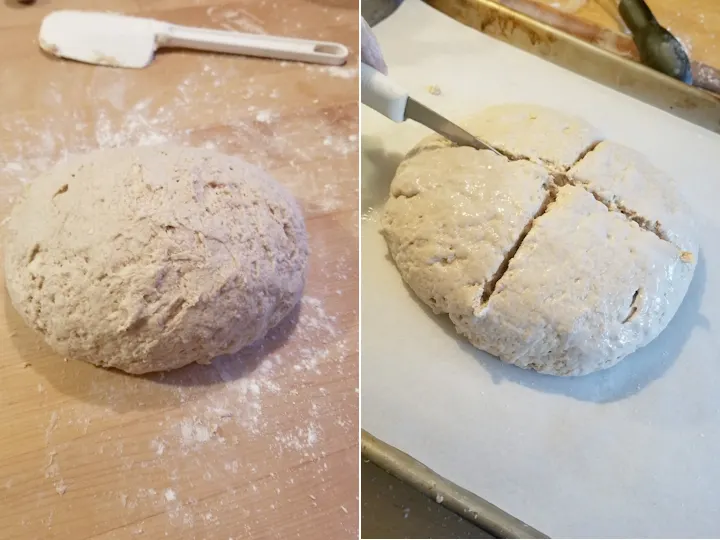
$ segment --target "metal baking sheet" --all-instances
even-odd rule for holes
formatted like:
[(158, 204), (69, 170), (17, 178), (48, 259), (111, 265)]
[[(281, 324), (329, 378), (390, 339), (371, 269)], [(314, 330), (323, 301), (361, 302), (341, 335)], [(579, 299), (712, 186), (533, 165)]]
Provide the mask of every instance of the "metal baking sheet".
[(379, 440), (363, 430), (361, 436), (362, 457), (371, 461), (397, 478), (476, 525), (496, 538), (519, 538), (536, 539), (547, 538), (547, 536), (476, 495), (442, 477), (407, 454)]
[[(714, 516), (720, 507), (720, 469), (714, 465), (720, 425), (720, 341), (712, 332), (720, 323), (720, 284), (711, 270), (720, 268), (720, 252), (713, 243), (720, 229), (712, 201), (719, 197), (713, 157), (720, 151), (720, 137), (714, 133), (720, 124), (720, 111), (715, 98), (496, 6), (496, 13), (484, 12), (482, 30), (501, 39), (492, 38), (452, 20), (417, 0), (407, 0), (399, 10), (375, 28), (395, 79), (409, 89), (412, 95), (450, 117), (459, 118), (489, 104), (512, 101), (536, 102), (583, 116), (603, 130), (607, 137), (644, 152), (659, 166), (680, 179), (703, 227), (701, 259), (690, 292), (673, 323), (656, 341), (612, 370), (575, 380), (546, 377), (507, 366), (465, 344), (444, 319), (430, 315), (405, 288), (377, 231), (377, 212), (382, 208), (395, 167), (405, 152), (428, 132), (413, 124), (394, 125), (368, 109), (362, 109), (363, 174), (362, 428), (429, 467), (425, 480), (447, 479), (552, 537), (707, 537), (720, 535), (720, 526)], [(491, 6), (490, 2), (462, 0), (464, 4)]]
[(489, 0), (427, 0), (428, 4), (463, 24), (566, 68), (578, 74), (615, 89), (684, 119), (711, 130), (720, 132), (720, 96), (680, 82), (638, 63), (598, 47)]

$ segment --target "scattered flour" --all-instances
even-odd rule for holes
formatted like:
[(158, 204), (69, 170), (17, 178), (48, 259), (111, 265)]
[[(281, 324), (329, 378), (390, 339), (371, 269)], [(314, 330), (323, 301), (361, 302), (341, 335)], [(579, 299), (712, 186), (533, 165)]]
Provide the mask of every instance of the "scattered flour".
[(231, 9), (212, 6), (207, 9), (206, 13), (215, 24), (224, 29), (234, 31), (239, 31), (257, 34), (266, 34), (264, 27), (264, 21), (243, 9), (237, 8)]
[(211, 428), (196, 418), (188, 419), (187, 418), (182, 420), (180, 427), (182, 444), (186, 446), (197, 443), (204, 443), (211, 439)]
[[(63, 478), (58, 461), (73, 460), (71, 444), (53, 440), (61, 427), (64, 439), (70, 430), (85, 434), (97, 419), (103, 424), (122, 418), (115, 411), (123, 400), (135, 401), (141, 396), (160, 391), (169, 392), (177, 404), (171, 416), (160, 415), (156, 431), (146, 440), (146, 450), (102, 432), (96, 451), (114, 461), (127, 475), (151, 467), (156, 471), (150, 476), (143, 472), (141, 478), (165, 479), (165, 486), (157, 489), (150, 487), (128, 490), (118, 486), (107, 496), (128, 513), (148, 507), (164, 510), (172, 526), (191, 526), (198, 522), (211, 523), (219, 516), (208, 517), (207, 512), (189, 496), (198, 481), (211, 487), (231, 474), (255, 483), (247, 487), (253, 493), (259, 493), (258, 484), (265, 483), (255, 461), (238, 453), (244, 442), (261, 441), (268, 449), (256, 458), (266, 465), (268, 454), (273, 462), (282, 456), (297, 456), (317, 465), (320, 478), (329, 470), (323, 458), (330, 442), (324, 433), (329, 427), (354, 436), (357, 429), (357, 416), (337, 416), (327, 423), (328, 409), (324, 399), (301, 401), (297, 388), (317, 375), (328, 372), (336, 376), (345, 373), (344, 358), (354, 350), (354, 344), (340, 337), (337, 318), (319, 297), (307, 294), (302, 301), (292, 335), (293, 347), (276, 347), (283, 334), (271, 335), (261, 343), (233, 358), (216, 359), (213, 366), (221, 382), (206, 393), (197, 394), (191, 386), (173, 385), (164, 386), (144, 379), (100, 371), (92, 384), (91, 396), (103, 398), (107, 405), (76, 404), (59, 412), (53, 411), (45, 425), (48, 451), (44, 474), (58, 495), (72, 494), (67, 482), (73, 468), (67, 467)], [(351, 270), (338, 261), (327, 265), (328, 275), (343, 275)], [(298, 414), (279, 418), (273, 409), (281, 403), (291, 406)], [(272, 488), (280, 497), (284, 485), (291, 486), (296, 482), (292, 476)], [(239, 505), (233, 491), (228, 490), (224, 505)], [(244, 372), (244, 364), (256, 358), (260, 361), (250, 372)], [(318, 396), (330, 395), (326, 388), (318, 387)], [(357, 369), (354, 363), (346, 367), (350, 373)], [(186, 480), (189, 474), (195, 478), (190, 485)], [(321, 243), (318, 254), (325, 255)]]
[[(334, 304), (342, 300), (343, 283), (356, 277), (357, 246), (350, 242), (337, 249), (337, 232), (311, 229), (312, 266), (316, 269), (291, 330), (286, 323), (262, 342), (230, 358), (217, 358), (212, 367), (146, 378), (130, 377), (70, 362), (63, 364), (63, 379), (55, 382), (82, 399), (62, 400), (40, 425), (40, 437), (45, 436), (47, 455), (41, 473), (49, 491), (63, 496), (63, 501), (74, 500), (73, 476), (88, 457), (76, 453), (89, 443), (67, 443), (93, 439), (92, 448), (127, 480), (107, 488), (106, 501), (139, 521), (145, 508), (167, 515), (170, 524), (177, 527), (214, 524), (219, 515), (190, 496), (197, 489), (213, 489), (231, 474), (244, 479), (213, 498), (213, 504), (235, 510), (241, 521), (249, 519), (238, 495), (258, 493), (266, 483), (280, 495), (295, 479), (267, 477), (266, 465), (281, 456), (295, 456), (309, 467), (315, 467), (320, 487), (329, 472), (325, 456), (341, 433), (349, 439), (357, 434), (357, 416), (351, 412), (338, 415), (337, 400), (327, 400), (333, 378), (354, 375), (358, 364), (345, 360), (357, 351), (357, 343), (342, 336)], [(322, 100), (310, 98), (300, 109), (283, 104), (290, 91), (243, 75), (227, 57), (188, 58), (199, 65), (161, 96), (135, 99), (131, 73), (120, 70), (98, 70), (87, 90), (88, 98), (81, 109), (68, 106), (60, 89), (52, 84), (44, 92), (43, 101), (52, 105), (54, 113), (39, 119), (5, 112), (0, 128), (0, 211), (16, 199), (23, 184), (68, 155), (107, 147), (172, 143), (243, 153), (249, 160), (269, 169), (304, 201), (307, 213), (330, 213), (357, 199), (356, 164), (346, 158), (358, 151), (357, 124), (340, 123), (331, 115), (302, 115), (305, 106), (318, 111)], [(243, 31), (263, 33), (263, 22), (238, 9), (209, 8), (208, 17)], [(357, 68), (303, 67), (287, 62), (287, 69), (307, 69), (314, 78), (357, 78)], [(117, 438), (117, 427), (134, 419), (157, 419), (156, 429), (127, 439)], [(58, 398), (56, 390), (38, 383), (38, 399)], [(254, 442), (268, 447), (265, 453), (248, 455), (243, 450)], [(332, 374), (325, 387), (318, 387), (317, 376)], [(350, 411), (357, 407), (357, 395), (349, 392)], [(16, 490), (11, 478), (3, 487)], [(42, 523), (52, 525), (53, 512)], [(356, 223), (347, 225), (357, 236)], [(138, 489), (142, 482), (158, 482)], [(22, 371), (32, 377), (33, 368)], [(188, 106), (202, 101), (203, 107)]]
[(64, 495), (67, 490), (67, 486), (66, 485), (62, 479), (61, 479), (54, 483), (56, 492), (60, 495)]
[(323, 66), (321, 66), (306, 64), (305, 69), (313, 73), (325, 74), (334, 78), (347, 79), (356, 79), (358, 76), (358, 69), (353, 67)]
[(156, 455), (160, 456), (164, 454), (165, 448), (165, 443), (161, 440), (155, 439), (151, 441), (151, 448), (155, 451)]
[(46, 443), (48, 443), (53, 432), (57, 427), (59, 416), (57, 412), (53, 411), (51, 414), (48, 426), (46, 429), (45, 435)]
[(270, 110), (262, 110), (257, 113), (255, 119), (259, 122), (265, 123), (269, 123), (273, 120), (274, 116), (273, 112)]
[[(347, 199), (337, 192), (338, 176), (324, 174), (323, 161), (357, 154), (357, 121), (351, 124), (338, 124), (331, 115), (314, 115), (315, 122), (308, 122), (303, 115), (303, 105), (290, 107), (280, 97), (294, 99), (289, 91), (270, 82), (245, 77), (230, 59), (221, 57), (202, 57), (190, 60), (198, 63), (188, 76), (178, 79), (175, 89), (158, 97), (146, 97), (133, 101), (132, 75), (123, 70), (97, 71), (88, 90), (89, 107), (77, 108), (66, 105), (61, 90), (52, 85), (45, 90), (45, 101), (53, 103), (54, 113), (40, 119), (20, 113), (5, 113), (0, 128), (0, 176), (17, 182), (2, 182), (0, 196), (11, 204), (20, 191), (21, 185), (70, 154), (83, 153), (99, 148), (156, 145), (166, 143), (205, 147), (235, 153), (242, 151), (246, 158), (269, 170), (288, 169), (280, 180), (320, 211), (333, 211)], [(289, 64), (310, 72), (315, 80), (320, 77), (351, 79), (357, 77), (357, 68)], [(211, 7), (208, 12), (214, 17), (242, 17), (242, 10), (221, 10)], [(321, 100), (308, 98), (306, 105), (315, 111)], [(355, 176), (357, 171), (348, 169), (345, 174)], [(196, 103), (202, 103), (203, 107), (191, 107)], [(328, 162), (330, 170), (337, 168)]]

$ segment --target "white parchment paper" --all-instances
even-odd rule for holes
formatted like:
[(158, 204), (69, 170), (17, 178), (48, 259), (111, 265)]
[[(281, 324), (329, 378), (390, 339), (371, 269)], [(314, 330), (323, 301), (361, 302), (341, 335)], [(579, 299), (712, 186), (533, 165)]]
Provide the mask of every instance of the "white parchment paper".
[(377, 231), (377, 214), (387, 197), (389, 181), (400, 157), (428, 131), (411, 121), (399, 126), (362, 107), (362, 170), (364, 219), (362, 233), (362, 425), (370, 433), (412, 455), (436, 471), (553, 537), (720, 537), (720, 213), (720, 136), (716, 135), (459, 24), (417, 0), (406, 0), (396, 13), (376, 27), (392, 77), (415, 97), (455, 120), (490, 104), (515, 101), (538, 103), (583, 116), (604, 131), (606, 137), (643, 151), (660, 167), (679, 179), (701, 225), (701, 253), (694, 281), (676, 317), (658, 339), (611, 370), (578, 379), (551, 378), (508, 366), (464, 343), (445, 318), (434, 316), (411, 295), (387, 256), (386, 244)]

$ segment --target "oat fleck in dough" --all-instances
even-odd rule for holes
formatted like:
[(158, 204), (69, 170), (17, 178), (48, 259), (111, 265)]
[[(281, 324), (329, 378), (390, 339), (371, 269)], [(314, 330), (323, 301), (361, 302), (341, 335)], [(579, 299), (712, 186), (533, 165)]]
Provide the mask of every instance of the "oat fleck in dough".
[(517, 366), (555, 375), (582, 375), (609, 367), (658, 336), (674, 316), (692, 281), (699, 249), (691, 213), (672, 180), (651, 165), (643, 155), (612, 142), (604, 141), (596, 129), (582, 120), (545, 108), (529, 105), (501, 105), (486, 110), (464, 123), (468, 130), (500, 149), (509, 158), (465, 147), (454, 147), (438, 136), (428, 137), (411, 150), (397, 171), (383, 218), (383, 233), (400, 274), (417, 295), (437, 313), (448, 313), (458, 332), (467, 337), (473, 345)]
[(68, 159), (37, 178), (11, 213), (5, 252), (6, 282), (11, 301), (26, 323), (38, 331), (58, 354), (136, 374), (179, 368), (193, 362), (207, 363), (219, 355), (232, 353), (261, 338), (290, 312), (302, 296), (308, 256), (307, 236), (300, 209), (292, 196), (266, 173), (240, 159), (205, 150), (175, 147), (151, 147), (143, 148), (102, 150)]

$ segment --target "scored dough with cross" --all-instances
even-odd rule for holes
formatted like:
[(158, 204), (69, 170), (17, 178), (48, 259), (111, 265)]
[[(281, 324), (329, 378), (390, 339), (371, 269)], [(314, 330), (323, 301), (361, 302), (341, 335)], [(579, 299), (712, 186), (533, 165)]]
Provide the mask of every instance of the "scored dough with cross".
[(683, 300), (693, 276), (699, 249), (691, 213), (672, 179), (651, 165), (641, 153), (603, 139), (597, 130), (583, 120), (547, 108), (522, 104), (492, 106), (464, 122), (464, 127), (497, 148), (504, 156), (453, 145), (438, 136), (428, 137), (411, 150), (397, 170), (383, 217), (382, 232), (401, 276), (418, 297), (437, 313), (447, 313), (458, 331), (476, 347), (520, 367), (556, 375), (581, 375), (610, 367), (634, 351), (648, 344), (667, 326)]

